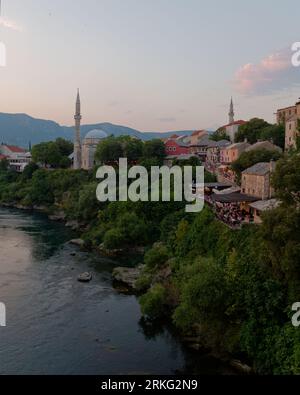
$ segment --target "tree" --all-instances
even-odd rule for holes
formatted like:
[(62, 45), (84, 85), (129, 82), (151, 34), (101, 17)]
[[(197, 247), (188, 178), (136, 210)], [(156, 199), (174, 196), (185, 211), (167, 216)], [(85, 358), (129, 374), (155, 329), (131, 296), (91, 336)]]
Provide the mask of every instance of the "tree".
[(67, 157), (73, 152), (73, 143), (70, 141), (66, 140), (62, 138), (57, 138), (55, 142), (56, 146), (57, 144), (58, 149), (62, 156)]
[(3, 158), (0, 162), (0, 171), (6, 171), (8, 169), (9, 165), (9, 163), (7, 159), (5, 158)]
[(119, 139), (121, 143), (123, 151), (123, 157), (127, 159), (129, 163), (138, 161), (142, 156), (143, 150), (143, 142), (139, 139), (128, 136), (121, 136)]
[(167, 248), (162, 244), (157, 244), (145, 254), (144, 261), (147, 266), (149, 269), (153, 269), (158, 268), (165, 264), (168, 259), (169, 256)]
[(23, 172), (22, 174), (22, 178), (23, 180), (27, 180), (31, 179), (35, 171), (37, 171), (39, 168), (37, 164), (33, 162), (31, 162), (25, 167)]
[(62, 167), (65, 168), (70, 166), (70, 161), (68, 155), (72, 152), (71, 147), (71, 143), (63, 139), (58, 139), (54, 142), (45, 142), (35, 145), (32, 149), (32, 158), (35, 163), (39, 163), (46, 167), (50, 166), (54, 168), (58, 168)]
[(162, 317), (164, 314), (166, 306), (166, 291), (163, 286), (159, 284), (155, 284), (147, 293), (140, 298), (140, 302), (141, 306), (142, 314), (152, 319), (156, 319)]
[(123, 151), (121, 141), (114, 137), (115, 136), (110, 136), (99, 143), (96, 150), (95, 157), (96, 160), (102, 163), (119, 161), (118, 160), (123, 156)]
[(292, 155), (285, 157), (278, 162), (275, 170), (272, 177), (272, 183), (276, 191), (278, 197), (287, 205), (294, 205), (300, 203), (300, 157), (297, 153)]
[(284, 149), (285, 145), (285, 128), (283, 124), (278, 125), (274, 124), (276, 125), (272, 125), (265, 127), (267, 128), (262, 129), (260, 137), (261, 140), (266, 140), (271, 141), (276, 145)]
[(210, 139), (217, 142), (221, 140), (226, 140), (230, 141), (230, 139), (228, 135), (226, 134), (226, 130), (223, 128), (221, 128), (216, 131), (210, 136)]
[(240, 126), (238, 131), (235, 137), (235, 142), (242, 142), (246, 139), (251, 144), (253, 144), (258, 141), (261, 137), (262, 131), (266, 128), (272, 125), (269, 124), (269, 123), (262, 119), (258, 118), (254, 118), (245, 124)]
[(193, 324), (219, 319), (225, 315), (228, 301), (224, 268), (212, 259), (199, 258), (191, 265), (183, 268), (181, 275), (182, 287), (181, 302), (175, 311), (173, 318), (176, 324), (180, 327), (186, 329), (190, 329)]
[(166, 155), (165, 152), (165, 146), (162, 140), (158, 139), (155, 139), (145, 142), (143, 152), (143, 156), (148, 159), (151, 158), (156, 158), (158, 159), (162, 162)]

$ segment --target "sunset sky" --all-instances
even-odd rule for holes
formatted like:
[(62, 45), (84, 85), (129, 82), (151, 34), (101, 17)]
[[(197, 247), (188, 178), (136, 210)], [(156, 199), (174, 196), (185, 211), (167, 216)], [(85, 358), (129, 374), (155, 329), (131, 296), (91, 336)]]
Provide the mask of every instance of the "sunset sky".
[(256, 115), (273, 122), (275, 109), (294, 103), (300, 95), (300, 69), (291, 66), (291, 44), (300, 40), (299, 20), (300, 10), (299, 0), (288, 0), (282, 3), (271, 0), (253, 0), (249, 1), (231, 0), (55, 0), (2, 0), (2, 18), (0, 22), (0, 39), (7, 47), (7, 67), (0, 67), (0, 112), (26, 113), (35, 117), (50, 119), (66, 125), (72, 125), (73, 119), (76, 89), (81, 88), (83, 123), (110, 122), (125, 125), (144, 131), (161, 131), (185, 129), (215, 128), (227, 122), (230, 97), (233, 96), (237, 119), (248, 119)]

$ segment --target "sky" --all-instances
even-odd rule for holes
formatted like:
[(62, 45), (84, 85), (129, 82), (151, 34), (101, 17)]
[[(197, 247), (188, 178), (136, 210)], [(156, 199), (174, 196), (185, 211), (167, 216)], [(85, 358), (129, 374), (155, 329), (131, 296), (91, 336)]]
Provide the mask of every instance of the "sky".
[(143, 131), (166, 131), (173, 130), (214, 129), (227, 123), (230, 98), (234, 99), (236, 119), (248, 119), (257, 116), (275, 123), (274, 111), (278, 108), (294, 104), (300, 95), (300, 68), (291, 66), (292, 44), (300, 40), (299, 18), (300, 12), (300, 0), (288, 0), (281, 2), (270, 0), (209, 0), (2, 0), (2, 16), (0, 20), (0, 40), (6, 47), (7, 67), (0, 67), (0, 112), (25, 113), (38, 118), (54, 120), (64, 125), (73, 125), (76, 91), (80, 87), (82, 106), (83, 123), (109, 122), (131, 127)]

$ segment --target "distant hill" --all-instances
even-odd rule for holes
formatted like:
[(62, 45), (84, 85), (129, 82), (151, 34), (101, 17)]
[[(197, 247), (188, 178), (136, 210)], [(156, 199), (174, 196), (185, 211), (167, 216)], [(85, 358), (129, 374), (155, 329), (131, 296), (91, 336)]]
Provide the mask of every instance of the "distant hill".
[[(73, 139), (74, 131), (73, 127), (62, 126), (55, 122), (50, 120), (37, 119), (25, 114), (14, 114), (0, 113), (0, 144), (3, 143), (18, 145), (27, 148), (30, 141), (32, 145), (45, 141), (55, 140), (56, 138), (61, 137), (71, 140)], [(163, 133), (153, 132), (142, 132), (128, 127), (106, 123), (97, 123), (99, 124), (82, 125), (81, 129), (82, 137), (84, 137), (87, 132), (93, 129), (102, 129), (110, 135), (112, 134), (116, 136), (125, 135), (134, 136), (144, 140), (149, 140), (155, 138), (165, 138), (175, 133), (179, 135), (186, 134), (190, 134), (194, 131), (189, 130), (185, 131), (172, 131)]]

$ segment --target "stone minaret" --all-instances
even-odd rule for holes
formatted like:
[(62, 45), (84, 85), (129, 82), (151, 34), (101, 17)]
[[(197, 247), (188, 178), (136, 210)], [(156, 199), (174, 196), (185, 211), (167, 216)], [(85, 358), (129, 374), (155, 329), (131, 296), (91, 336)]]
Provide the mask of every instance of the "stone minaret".
[(75, 120), (75, 129), (74, 150), (74, 169), (81, 169), (81, 143), (80, 128), (82, 116), (81, 115), (81, 105), (80, 101), (79, 88), (78, 90), (76, 104), (76, 110), (74, 118)]
[(229, 114), (229, 122), (230, 124), (234, 122), (234, 109), (232, 97), (231, 99), (229, 112), (228, 116)]

